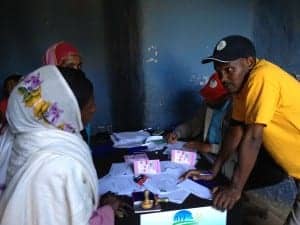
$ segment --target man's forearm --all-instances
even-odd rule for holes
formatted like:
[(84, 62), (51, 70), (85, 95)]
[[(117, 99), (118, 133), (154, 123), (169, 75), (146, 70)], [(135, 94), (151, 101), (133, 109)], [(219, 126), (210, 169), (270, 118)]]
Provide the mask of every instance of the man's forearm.
[(259, 152), (262, 141), (262, 134), (258, 134), (258, 132), (254, 130), (251, 126), (247, 127), (247, 128), (239, 149), (239, 162), (235, 169), (233, 177), (232, 182), (233, 187), (242, 190), (253, 168)]
[(234, 127), (230, 127), (226, 133), (223, 140), (220, 151), (216, 160), (212, 169), (218, 171), (222, 166), (225, 161), (238, 149), (239, 144), (241, 141), (243, 134), (243, 127), (241, 126), (232, 126)]

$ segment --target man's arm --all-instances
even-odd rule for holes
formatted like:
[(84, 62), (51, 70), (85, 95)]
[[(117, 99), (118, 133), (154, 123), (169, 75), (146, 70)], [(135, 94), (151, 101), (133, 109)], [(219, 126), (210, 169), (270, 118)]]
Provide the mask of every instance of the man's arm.
[(236, 187), (236, 188), (243, 189), (246, 182), (249, 176), (249, 175), (253, 168), (257, 158), (262, 142), (262, 138), (264, 125), (260, 124), (247, 125), (245, 134), (241, 143), (241, 145), (239, 151), (239, 158), (238, 162), (239, 162), (237, 166), (233, 176), (232, 185)]
[(247, 125), (244, 132), (241, 142), (239, 146), (239, 159), (238, 164), (234, 171), (233, 178), (231, 183), (228, 187), (220, 188), (216, 193), (213, 200), (213, 204), (218, 208), (223, 209), (231, 209), (233, 206), (239, 199), (241, 195), (242, 191), (251, 171), (253, 168), (262, 142), (262, 138), (264, 125), (260, 124), (254, 124), (250, 125)]
[(235, 151), (237, 151), (239, 145), (241, 141), (242, 137), (244, 133), (244, 124), (240, 122), (236, 121), (231, 121), (231, 126), (227, 129), (222, 141), (222, 145), (220, 151), (216, 160), (212, 168), (212, 172), (217, 174), (224, 163)]
[(197, 179), (210, 180), (214, 179), (215, 177), (218, 173), (223, 165), (224, 162), (230, 157), (233, 152), (237, 151), (239, 145), (242, 139), (242, 138), (244, 131), (244, 125), (243, 123), (238, 121), (232, 120), (231, 123), (230, 127), (227, 129), (222, 141), (221, 149), (217, 157), (217, 158), (212, 167), (210, 176), (202, 176), (200, 171), (198, 170), (191, 170), (187, 172), (181, 176), (181, 179), (186, 179), (190, 177), (193, 177), (193, 179)]

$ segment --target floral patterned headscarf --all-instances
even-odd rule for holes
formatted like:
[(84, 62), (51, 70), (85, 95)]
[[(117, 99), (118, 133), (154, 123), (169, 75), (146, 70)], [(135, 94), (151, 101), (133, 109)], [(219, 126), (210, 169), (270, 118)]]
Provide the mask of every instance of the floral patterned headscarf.
[(73, 133), (79, 133), (83, 127), (81, 119), (81, 114), (79, 106), (75, 96), (60, 72), (55, 66), (50, 65), (44, 66), (25, 76), (14, 89), (9, 99), (6, 117), (13, 133), (25, 132), (29, 132), (47, 129), (58, 129)]

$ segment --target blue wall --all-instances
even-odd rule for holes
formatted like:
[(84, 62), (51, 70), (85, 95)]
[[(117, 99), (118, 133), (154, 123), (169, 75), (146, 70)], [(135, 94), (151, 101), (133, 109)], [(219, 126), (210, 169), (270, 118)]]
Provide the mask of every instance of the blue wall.
[(170, 126), (190, 117), (195, 111), (200, 100), (198, 92), (200, 88), (213, 71), (212, 65), (202, 65), (200, 62), (201, 58), (211, 55), (215, 44), (221, 37), (231, 34), (241, 34), (252, 38), (253, 30), (253, 5), (247, 1), (240, 1), (228, 0), (224, 1), (216, 0), (207, 1), (191, 0), (187, 1), (175, 0), (149, 0), (145, 1), (141, 1), (142, 19), (142, 25), (143, 65), (145, 77), (145, 90), (146, 94), (145, 109), (145, 125), (163, 128)]
[(269, 0), (259, 0), (255, 6), (254, 27), (253, 26), (254, 34), (254, 39), (258, 53), (261, 57), (266, 58), (278, 64), (291, 73), (300, 74), (300, 16), (299, 12), (300, 8), (300, 2), (297, 0), (291, 0), (287, 1), (277, 0), (272, 1), (272, 5)]
[(84, 1), (74, 0), (51, 0), (47, 1), (2, 1), (0, 12), (1, 17), (0, 24), (1, 29), (0, 42), (1, 49), (0, 60), (0, 72), (2, 80), (10, 73), (15, 72), (26, 74), (40, 66), (42, 61), (42, 57), (46, 49), (52, 44), (58, 41), (63, 40), (73, 43), (81, 52), (83, 59), (83, 69), (94, 84), (96, 92), (97, 113), (93, 122), (94, 125), (111, 124), (110, 96), (107, 73), (106, 72), (106, 58), (104, 52), (105, 47), (104, 38), (103, 12), (102, 1), (98, 0), (88, 0)]
[[(12, 72), (19, 72), (25, 74), (40, 66), (43, 53), (50, 44), (59, 40), (69, 41), (78, 47), (84, 59), (84, 69), (88, 77), (94, 82), (96, 93), (97, 113), (93, 122), (93, 126), (112, 124), (118, 119), (118, 126), (124, 130), (131, 126), (127, 123), (133, 118), (129, 116), (133, 111), (136, 103), (138, 121), (133, 127), (141, 127), (166, 128), (176, 124), (190, 117), (195, 111), (200, 101), (198, 91), (213, 71), (212, 65), (204, 65), (200, 63), (201, 58), (210, 55), (215, 44), (222, 37), (231, 34), (241, 34), (253, 39), (258, 51), (258, 56), (268, 58), (293, 73), (300, 74), (300, 13), (300, 3), (296, 0), (283, 1), (277, 0), (270, 2), (266, 0), (245, 1), (235, 0), (212, 0), (208, 1), (190, 0), (136, 0), (133, 8), (122, 0), (88, 0), (84, 1), (74, 0), (64, 0), (28, 1), (24, 2), (4, 0), (0, 11), (1, 18), (0, 23), (1, 27), (0, 44), (1, 48), (0, 63), (0, 79), (3, 80), (6, 75)], [(133, 95), (140, 95), (140, 97), (131, 96), (130, 100), (123, 105), (132, 105), (125, 112), (115, 113), (119, 107), (112, 107), (118, 105), (122, 107), (122, 99), (126, 99), (128, 94)], [(137, 25), (127, 29), (127, 37), (113, 35), (133, 20)], [(129, 51), (133, 45), (136, 54), (118, 54), (117, 51)], [(112, 15), (124, 14), (117, 18), (111, 23), (112, 18), (107, 11), (108, 4)], [(121, 24), (112, 29), (106, 28), (107, 24)], [(132, 58), (139, 57), (139, 60), (123, 60), (127, 56)], [(116, 64), (113, 60), (115, 55), (120, 56)], [(136, 18), (126, 20), (127, 24), (123, 20), (132, 15)], [(137, 92), (125, 92), (129, 89), (136, 88)], [(108, 44), (107, 37), (116, 39)], [(107, 55), (114, 46), (112, 57)], [(135, 37), (136, 46), (131, 41), (131, 37)], [(135, 35), (129, 35), (137, 27)], [(124, 48), (127, 43), (131, 44), (128, 49)], [(127, 64), (140, 64), (133, 66), (123, 66)], [(119, 63), (123, 63), (122, 68), (118, 70)], [(129, 73), (134, 68), (134, 77)], [(110, 29), (114, 32), (107, 36)], [(125, 74), (113, 74), (119, 71)], [(117, 87), (114, 83), (119, 79), (125, 79), (117, 81)], [(111, 70), (115, 63), (115, 69)]]

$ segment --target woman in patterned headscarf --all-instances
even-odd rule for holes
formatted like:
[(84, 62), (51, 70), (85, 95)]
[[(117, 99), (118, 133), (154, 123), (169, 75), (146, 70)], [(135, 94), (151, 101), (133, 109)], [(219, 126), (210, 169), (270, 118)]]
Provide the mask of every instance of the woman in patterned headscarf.
[[(81, 69), (82, 65), (82, 59), (79, 52), (76, 47), (69, 43), (64, 41), (60, 41), (60, 42), (54, 44), (48, 48), (43, 58), (43, 64), (46, 65), (54, 65), (59, 66), (65, 68)], [(90, 145), (91, 133), (90, 124), (87, 124), (85, 128), (81, 131), (81, 134), (86, 142)]]
[(71, 225), (88, 224), (92, 215), (98, 216), (98, 224), (114, 224), (113, 210), (111, 206), (103, 207), (96, 211), (98, 203), (97, 188), (97, 177), (89, 149), (79, 133), (83, 126), (92, 116), (95, 111), (93, 96), (93, 86), (81, 70), (67, 69), (60, 70), (56, 67), (51, 65), (42, 67), (26, 76), (16, 87), (11, 94), (8, 104), (7, 117), (9, 128), (14, 137), (10, 163), (8, 169), (8, 185), (0, 199), (0, 224), (11, 225), (15, 224), (30, 225), (34, 224), (41, 225)]

